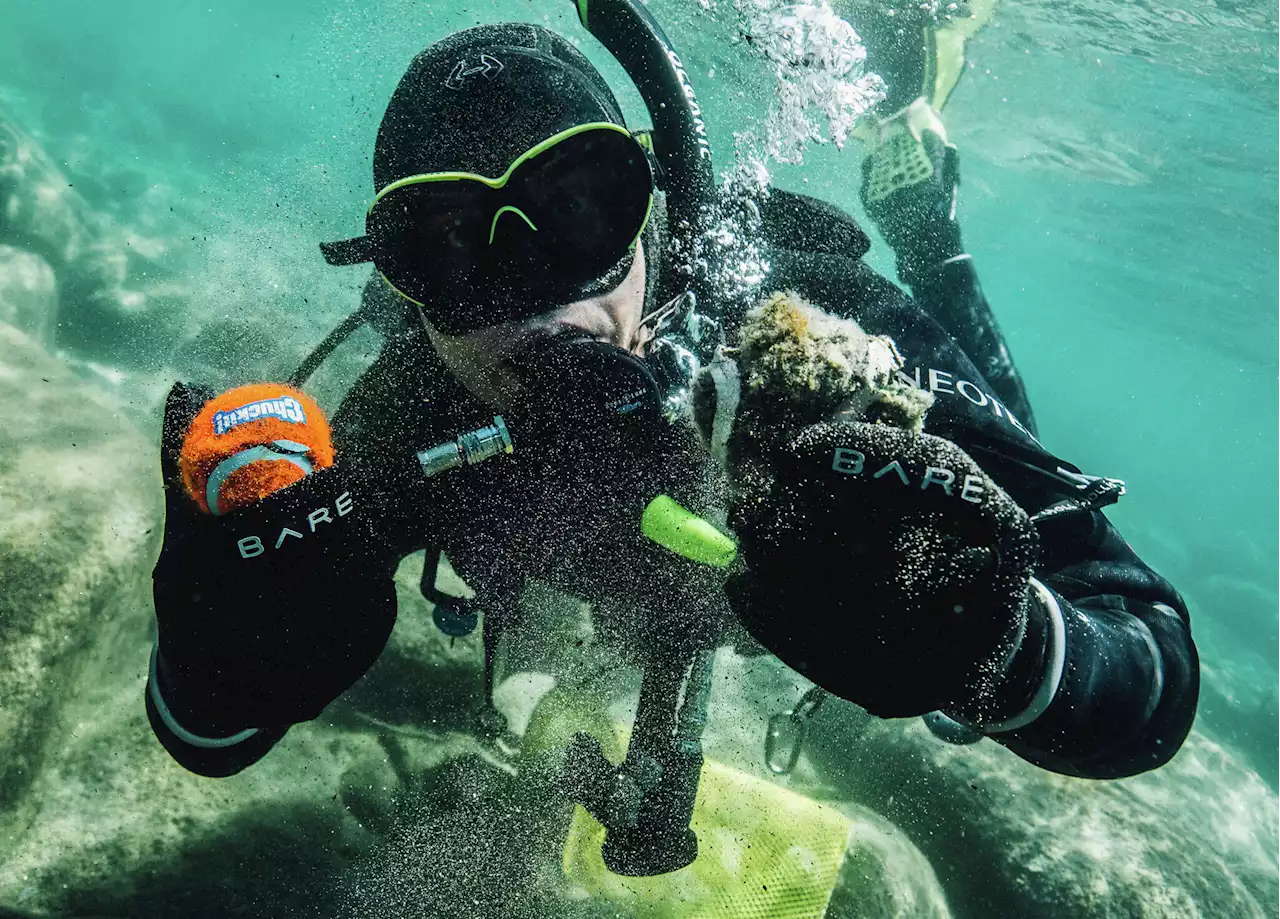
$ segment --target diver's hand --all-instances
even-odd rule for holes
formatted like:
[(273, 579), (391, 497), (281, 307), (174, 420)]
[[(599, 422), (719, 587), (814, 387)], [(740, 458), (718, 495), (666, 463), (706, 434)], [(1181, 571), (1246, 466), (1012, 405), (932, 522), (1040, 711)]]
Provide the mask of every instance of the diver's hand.
[(748, 630), (782, 660), (830, 691), (885, 717), (917, 715), (970, 699), (981, 691), (983, 677), (998, 677), (1023, 628), (1038, 539), (1025, 513), (958, 446), (941, 438), (866, 422), (835, 422), (806, 427), (775, 451), (773, 482), (734, 507), (733, 522), (748, 569), (728, 585), (731, 605)]
[(170, 393), (165, 413), (161, 461), (166, 500), (165, 541), (153, 574), (155, 610), (159, 629), (158, 669), (163, 699), (182, 728), (204, 737), (223, 737), (249, 727), (273, 727), (310, 719), (363, 673), (382, 649), (395, 617), (394, 591), (373, 501), (340, 464), (323, 469), (249, 507), (218, 517), (202, 513), (184, 489), (177, 456), (187, 425), (212, 393), (179, 385)]

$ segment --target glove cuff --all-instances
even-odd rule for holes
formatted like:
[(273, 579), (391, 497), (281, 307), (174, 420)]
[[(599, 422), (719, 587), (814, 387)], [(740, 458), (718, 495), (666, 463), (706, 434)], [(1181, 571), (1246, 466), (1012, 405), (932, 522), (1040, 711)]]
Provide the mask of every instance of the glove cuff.
[[(184, 744), (203, 749), (221, 749), (241, 744), (258, 734), (258, 728), (248, 728), (226, 735), (214, 727), (206, 726), (178, 701), (182, 697), (174, 692), (170, 679), (163, 675), (169, 672), (161, 660), (158, 640), (151, 653), (147, 690), (148, 703), (165, 729)], [(182, 713), (184, 725), (174, 713), (175, 709)]]
[(895, 253), (897, 273), (902, 282), (912, 288), (929, 283), (938, 272), (953, 263), (971, 260), (972, 256), (965, 252), (960, 228), (958, 222), (942, 215), (932, 215), (922, 222), (894, 228), (887, 218), (880, 226), (882, 234)]
[(1029, 581), (1026, 626), (1022, 638), (1005, 665), (1003, 674), (993, 686), (968, 703), (947, 712), (948, 716), (981, 730), (983, 734), (1006, 733), (1024, 728), (1042, 715), (1053, 702), (1062, 680), (1066, 647), (1065, 622), (1060, 601), (1045, 585), (1033, 577)]
[(175, 703), (181, 705), (181, 694), (175, 693), (165, 674), (167, 669), (156, 645), (152, 652), (150, 673), (144, 695), (147, 716), (156, 737), (169, 754), (186, 769), (203, 776), (218, 778), (234, 775), (263, 757), (287, 732), (288, 726), (246, 729), (226, 736), (217, 736), (220, 732), (204, 726), (183, 709), (175, 715)]

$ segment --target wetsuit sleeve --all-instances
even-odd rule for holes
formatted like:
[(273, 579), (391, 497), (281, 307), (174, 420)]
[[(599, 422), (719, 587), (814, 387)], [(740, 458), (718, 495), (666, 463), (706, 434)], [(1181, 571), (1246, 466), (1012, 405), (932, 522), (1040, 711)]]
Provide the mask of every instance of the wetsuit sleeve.
[(1036, 434), (1036, 422), (1024, 384), (1010, 354), (1006, 341), (980, 283), (973, 259), (969, 254), (943, 255), (949, 248), (937, 253), (929, 268), (912, 277), (911, 290), (915, 302), (941, 324), (975, 365), (996, 396), (1020, 418), (1032, 432)]
[(381, 538), (377, 506), (339, 464), (222, 519), (185, 513), (179, 496), (170, 496), (164, 547), (152, 579), (158, 630), (146, 698), (151, 723), (163, 745), (184, 767), (209, 776), (233, 774), (265, 754), (293, 723), (312, 719), (357, 680), (378, 657), (395, 621), (394, 558)]
[(1198, 660), (1185, 603), (1172, 586), (1141, 561), (1099, 509), (1084, 500), (1092, 481), (1045, 450), (1022, 421), (1002, 402), (950, 334), (893, 285), (856, 261), (780, 251), (772, 253), (775, 284), (859, 321), (868, 331), (893, 337), (906, 361), (905, 377), (936, 396), (925, 430), (960, 445), (1036, 522), (1041, 552), (1029, 593), (1027, 630), (1006, 671), (993, 709), (981, 712), (960, 705), (946, 713), (974, 725), (1029, 761), (1065, 774), (1102, 778), (1129, 775), (1157, 767), (1173, 756), (1189, 732), (1195, 713), (1199, 684)]
[(1162, 765), (1175, 754), (1188, 734), (1195, 714), (1199, 685), (1198, 657), (1190, 632), (1187, 607), (1176, 591), (1139, 559), (1099, 509), (1064, 515), (1040, 524), (1043, 560), (1033, 582), (1027, 632), (1008, 670), (1002, 712), (984, 723), (982, 731), (1029, 761), (1061, 773), (1092, 778), (1111, 778), (1133, 775)]
[[(1100, 509), (1119, 492), (1100, 502), (1087, 499), (1106, 481), (1084, 476), (1046, 451), (1027, 426), (996, 397), (980, 408), (981, 394), (960, 384), (965, 378), (994, 389), (964, 358), (948, 358), (949, 344), (923, 349), (938, 366), (950, 367), (954, 384), (938, 374), (937, 400), (929, 429), (962, 446), (1035, 521), (1041, 544), (1039, 562), (1029, 588), (1028, 623), (1021, 647), (1010, 662), (996, 711), (980, 719), (982, 731), (1029, 761), (1060, 773), (1093, 778), (1127, 777), (1160, 766), (1175, 754), (1188, 734), (1194, 718), (1199, 688), (1198, 656), (1190, 632), (1188, 610), (1179, 593), (1136, 555)], [(936, 379), (926, 370), (921, 381)]]
[[(955, 210), (959, 176), (959, 152), (930, 130), (924, 131), (922, 145), (934, 168), (929, 178), (897, 190), (883, 199), (870, 200), (864, 181), (864, 205), (895, 254), (899, 280), (909, 286), (915, 302), (951, 336), (981, 373), (994, 394), (1035, 434), (1036, 424), (1026, 390), (994, 313), (982, 289), (971, 255), (966, 251)], [(863, 168), (871, 166), (874, 157), (868, 157)]]
[[(1027, 637), (1016, 663), (1027, 672), (1018, 675), (1032, 690), (1020, 712), (1011, 714), (991, 736), (1030, 761), (1062, 773), (1101, 778), (1130, 775), (1159, 766), (1174, 754), (1190, 729), (1198, 694), (1198, 665), (1185, 605), (1174, 589), (1143, 564), (1099, 510), (1040, 524), (1044, 561), (1032, 587)], [(895, 245), (900, 276), (923, 311), (939, 323), (974, 365), (994, 396), (1021, 421), (1028, 434), (1036, 435), (1036, 424), (1027, 395), (952, 213), (931, 227), (932, 232), (914, 234)], [(1022, 503), (1029, 512), (1054, 495), (1035, 496), (1033, 488)]]

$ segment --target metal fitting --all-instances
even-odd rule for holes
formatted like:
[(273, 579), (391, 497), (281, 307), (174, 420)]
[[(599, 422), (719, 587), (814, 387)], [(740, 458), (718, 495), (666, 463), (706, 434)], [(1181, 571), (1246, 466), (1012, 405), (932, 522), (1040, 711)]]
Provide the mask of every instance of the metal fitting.
[(455, 441), (443, 443), (419, 452), (417, 456), (427, 478), (456, 468), (475, 465), (497, 455), (514, 452), (513, 441), (501, 416), (494, 416), (494, 424), (460, 435)]

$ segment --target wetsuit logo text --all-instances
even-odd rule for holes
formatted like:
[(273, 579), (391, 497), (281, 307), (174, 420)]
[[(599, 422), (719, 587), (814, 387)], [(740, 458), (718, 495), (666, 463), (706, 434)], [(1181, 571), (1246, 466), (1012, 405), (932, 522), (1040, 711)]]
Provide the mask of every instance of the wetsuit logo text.
[(711, 151), (705, 123), (701, 117), (701, 110), (686, 71), (680, 59), (674, 50), (667, 48), (666, 53), (669, 60), (673, 67), (682, 91), (689, 105), (692, 118), (696, 143), (698, 147), (700, 159), (710, 159)]
[(953, 373), (933, 368), (923, 369), (917, 366), (908, 373), (903, 370), (895, 371), (899, 381), (936, 395), (959, 396), (977, 408), (985, 408), (997, 418), (1006, 422), (1035, 443), (1040, 443), (1020, 420), (1006, 407), (977, 384), (967, 379), (956, 379)]

